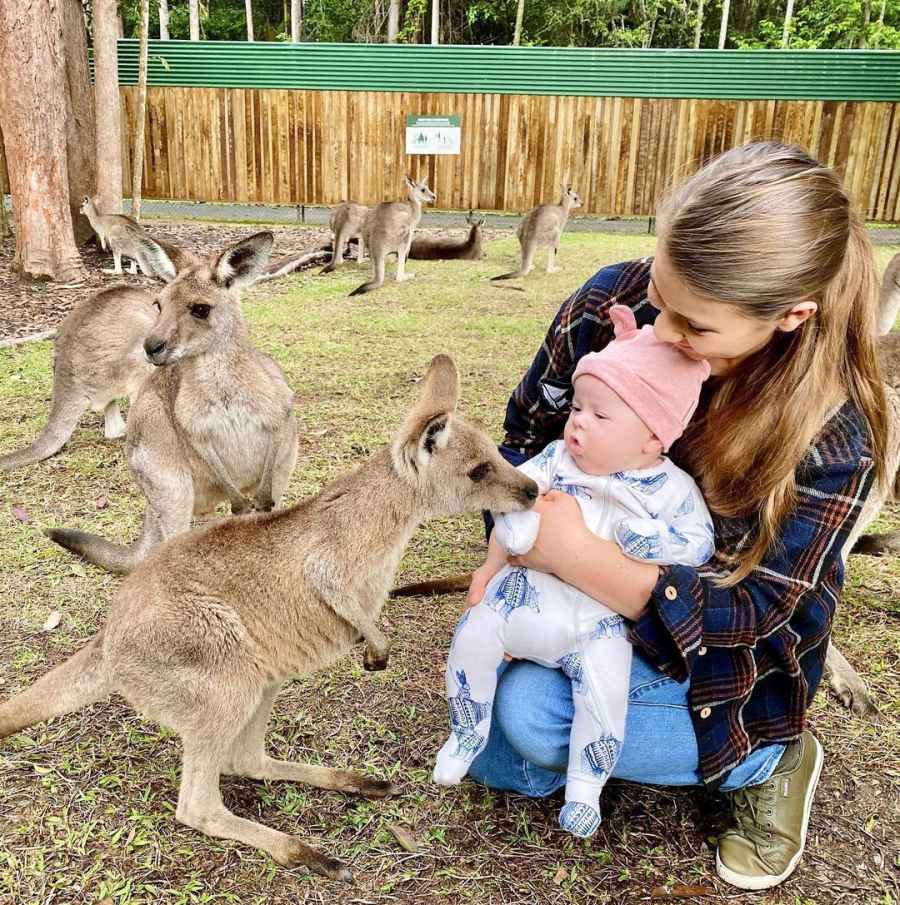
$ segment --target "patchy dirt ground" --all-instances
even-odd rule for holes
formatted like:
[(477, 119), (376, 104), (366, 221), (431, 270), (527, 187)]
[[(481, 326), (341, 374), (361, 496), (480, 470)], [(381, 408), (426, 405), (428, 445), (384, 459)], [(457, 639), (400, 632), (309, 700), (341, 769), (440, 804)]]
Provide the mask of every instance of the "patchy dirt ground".
[[(358, 881), (352, 888), (279, 867), (257, 850), (200, 836), (173, 821), (181, 756), (178, 740), (116, 699), (30, 729), (0, 744), (0, 905), (221, 905), (358, 905), (635, 905), (670, 900), (678, 886), (705, 890), (680, 901), (750, 905), (896, 905), (900, 818), (900, 654), (896, 640), (900, 607), (900, 558), (852, 557), (833, 637), (869, 684), (883, 713), (876, 724), (851, 715), (822, 689), (809, 718), (827, 753), (805, 855), (795, 875), (780, 888), (756, 895), (727, 888), (715, 875), (713, 846), (721, 818), (721, 800), (695, 791), (611, 783), (604, 802), (605, 821), (595, 839), (582, 843), (558, 831), (559, 798), (538, 800), (488, 791), (468, 782), (449, 790), (430, 783), (433, 754), (447, 735), (442, 673), (447, 648), (463, 596), (389, 601), (382, 624), (395, 643), (387, 671), (364, 673), (360, 647), (331, 669), (286, 686), (277, 703), (268, 738), (273, 755), (356, 769), (399, 783), (397, 797), (375, 802), (293, 784), (224, 779), (224, 801), (240, 815), (295, 834), (351, 864)], [(652, 252), (652, 238), (567, 235), (560, 254), (561, 272), (522, 280), (523, 292), (499, 291), (487, 278), (511, 268), (518, 248), (508, 232), (483, 262), (413, 262), (414, 281), (348, 299), (367, 271), (353, 263), (326, 278), (308, 272), (252, 288), (243, 304), (256, 343), (280, 362), (296, 395), (301, 451), (286, 503), (315, 491), (387, 441), (415, 394), (415, 382), (435, 352), (452, 353), (462, 373), (462, 408), (499, 437), (506, 399), (539, 345), (560, 301), (598, 267)], [(0, 478), (0, 700), (11, 696), (78, 649), (100, 626), (120, 580), (77, 561), (50, 543), (40, 529), (63, 525), (126, 541), (137, 535), (143, 507), (119, 441), (104, 441), (100, 416), (89, 415), (59, 456)], [(51, 342), (0, 350), (0, 452), (29, 443), (45, 421), (49, 403)], [(478, 517), (433, 522), (417, 532), (400, 569), (402, 582), (471, 570), (484, 554)], [(417, 852), (404, 851), (389, 827), (402, 827), (417, 841)], [(900, 507), (893, 506), (880, 519), (879, 530), (900, 529)], [(213, 243), (247, 229), (215, 226)], [(881, 268), (899, 248), (879, 249)], [(56, 628), (43, 629), (54, 610), (62, 617)]]
[[(103, 268), (113, 268), (112, 256), (91, 242), (80, 249), (89, 275), (84, 282), (62, 285), (45, 282), (21, 282), (11, 270), (16, 241), (12, 237), (0, 241), (0, 341), (19, 338), (55, 329), (79, 298), (122, 280), (147, 287), (159, 285), (158, 281), (140, 274), (119, 276), (103, 273)], [(326, 228), (312, 226), (284, 226), (147, 219), (144, 223), (149, 233), (190, 249), (200, 255), (212, 254), (229, 244), (263, 229), (274, 231), (276, 239), (271, 260), (312, 251), (331, 239), (331, 232)], [(421, 234), (462, 236), (465, 231), (458, 229), (428, 229), (417, 231)], [(485, 230), (486, 239), (509, 234), (501, 230)]]

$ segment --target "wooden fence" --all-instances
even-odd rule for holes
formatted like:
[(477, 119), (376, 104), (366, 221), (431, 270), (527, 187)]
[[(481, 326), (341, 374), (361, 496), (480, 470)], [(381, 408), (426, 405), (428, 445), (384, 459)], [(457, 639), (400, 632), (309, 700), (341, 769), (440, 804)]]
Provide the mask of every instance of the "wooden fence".
[[(520, 211), (558, 197), (561, 182), (572, 182), (584, 199), (584, 212), (617, 215), (650, 215), (663, 191), (721, 151), (753, 139), (773, 137), (800, 144), (838, 171), (867, 219), (900, 221), (900, 102), (691, 100), (602, 97), (407, 93), (177, 87), (149, 88), (145, 145), (144, 196), (148, 198), (298, 204), (332, 204), (348, 198), (365, 203), (397, 198), (404, 174), (427, 176), (440, 208)], [(407, 114), (461, 116), (463, 148), (458, 156), (406, 156), (404, 135)], [(136, 99), (135, 87), (121, 87), (125, 117), (125, 191), (129, 193)]]

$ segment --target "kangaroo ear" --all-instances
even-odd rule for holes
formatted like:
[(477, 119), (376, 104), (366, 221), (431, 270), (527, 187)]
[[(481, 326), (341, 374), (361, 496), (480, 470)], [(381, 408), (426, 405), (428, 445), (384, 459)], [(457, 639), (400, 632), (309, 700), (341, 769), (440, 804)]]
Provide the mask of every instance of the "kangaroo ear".
[(167, 283), (173, 282), (177, 275), (177, 268), (168, 253), (156, 242), (148, 237), (141, 237), (140, 244), (144, 254), (152, 269), (153, 273)]
[(455, 410), (458, 399), (459, 377), (455, 364), (448, 356), (438, 355), (433, 360), (425, 377), (419, 400), (407, 415), (392, 445), (392, 456), (395, 466), (400, 473), (412, 477), (416, 476), (421, 468), (426, 467), (434, 454), (447, 445), (452, 431), (452, 414)]
[(254, 282), (267, 263), (274, 243), (274, 234), (268, 231), (262, 231), (227, 248), (212, 262), (214, 281), (224, 288), (240, 288)]
[(411, 188), (415, 188), (416, 184), (414, 180), (407, 174), (405, 177), (405, 184)]

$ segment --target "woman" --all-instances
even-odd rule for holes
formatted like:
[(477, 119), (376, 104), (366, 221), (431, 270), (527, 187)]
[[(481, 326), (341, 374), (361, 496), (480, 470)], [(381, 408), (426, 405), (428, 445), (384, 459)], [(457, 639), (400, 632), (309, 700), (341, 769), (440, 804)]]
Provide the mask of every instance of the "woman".
[[(668, 197), (659, 214), (657, 257), (603, 268), (562, 306), (537, 357), (508, 404), (503, 453), (517, 465), (558, 437), (567, 414), (572, 374), (580, 356), (603, 347), (613, 337), (607, 309), (614, 303), (631, 306), (639, 325), (653, 323), (658, 337), (710, 362), (713, 372), (696, 415), (670, 456), (696, 478), (716, 521), (717, 553), (705, 567), (660, 567), (627, 559), (616, 546), (588, 532), (575, 499), (554, 491), (539, 501), (541, 532), (532, 551), (511, 561), (555, 574), (630, 619), (635, 653), (624, 745), (614, 776), (636, 782), (671, 785), (706, 784), (730, 794), (734, 825), (720, 840), (716, 866), (722, 879), (744, 889), (766, 889), (788, 878), (802, 855), (812, 799), (822, 763), (821, 745), (804, 727), (805, 713), (821, 678), (834, 610), (843, 585), (842, 547), (874, 482), (883, 480), (887, 434), (884, 393), (874, 349), (877, 282), (869, 241), (834, 173), (797, 148), (758, 142), (723, 154)], [(469, 772), (485, 785), (540, 797), (563, 785), (572, 712), (571, 685), (560, 672), (522, 661), (514, 663), (500, 677), (489, 744)], [(485, 566), (474, 574), (468, 601), (479, 601), (491, 575)]]

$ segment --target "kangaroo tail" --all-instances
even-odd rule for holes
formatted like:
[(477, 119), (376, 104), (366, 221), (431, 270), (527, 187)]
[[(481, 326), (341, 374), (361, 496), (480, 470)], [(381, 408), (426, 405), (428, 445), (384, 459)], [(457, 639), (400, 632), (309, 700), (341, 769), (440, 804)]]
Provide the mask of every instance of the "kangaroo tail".
[(0, 705), (0, 739), (9, 736), (36, 723), (72, 712), (110, 695), (115, 688), (103, 656), (101, 630), (78, 652), (61, 664), (55, 667), (24, 692)]
[(51, 540), (92, 563), (112, 573), (124, 575), (133, 571), (147, 555), (158, 539), (154, 527), (155, 522), (148, 507), (146, 511), (141, 535), (136, 542), (131, 545), (116, 544), (96, 535), (72, 529), (48, 529), (44, 532)]
[(516, 271), (507, 273), (497, 276), (490, 278), (491, 281), (498, 281), (503, 280), (514, 279), (525, 275), (519, 270)]
[(55, 391), (47, 424), (29, 447), (4, 456), (0, 456), (0, 472), (12, 470), (19, 467), (41, 461), (53, 455), (61, 449), (70, 438), (80, 418), (87, 406), (82, 398), (64, 398)]
[(383, 285), (383, 281), (373, 280), (361, 285), (348, 294), (354, 296), (367, 293), (379, 288)]
[(393, 589), (390, 593), (390, 598), (416, 596), (440, 595), (459, 592), (467, 590), (471, 582), (472, 573), (466, 573), (439, 579), (406, 585)]
[(900, 554), (900, 530), (883, 534), (867, 534), (860, 537), (850, 553), (874, 556), (881, 556), (889, 554)]

